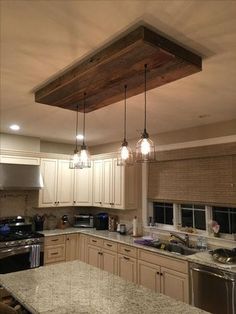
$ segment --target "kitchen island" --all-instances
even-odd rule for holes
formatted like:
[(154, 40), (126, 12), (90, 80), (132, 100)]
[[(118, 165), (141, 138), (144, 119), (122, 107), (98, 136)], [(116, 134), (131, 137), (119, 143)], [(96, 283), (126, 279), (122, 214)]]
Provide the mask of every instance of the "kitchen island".
[(129, 314), (154, 313), (167, 314), (198, 314), (206, 312), (170, 298), (164, 295), (155, 293), (148, 289), (126, 281), (119, 277), (96, 268), (79, 261), (63, 263), (7, 274), (0, 275), (0, 284), (6, 288), (22, 305), (32, 313), (55, 314), (71, 314), (76, 313), (91, 314), (95, 313), (108, 314), (117, 314), (115, 313)]

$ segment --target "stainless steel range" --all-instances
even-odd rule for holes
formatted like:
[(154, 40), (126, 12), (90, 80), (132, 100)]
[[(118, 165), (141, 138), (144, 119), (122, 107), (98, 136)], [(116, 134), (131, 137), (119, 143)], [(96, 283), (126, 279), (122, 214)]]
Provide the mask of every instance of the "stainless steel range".
[(23, 270), (38, 267), (43, 265), (43, 257), (44, 239), (42, 234), (36, 233), (32, 231), (32, 224), (25, 217), (16, 217), (0, 218), (0, 274)]

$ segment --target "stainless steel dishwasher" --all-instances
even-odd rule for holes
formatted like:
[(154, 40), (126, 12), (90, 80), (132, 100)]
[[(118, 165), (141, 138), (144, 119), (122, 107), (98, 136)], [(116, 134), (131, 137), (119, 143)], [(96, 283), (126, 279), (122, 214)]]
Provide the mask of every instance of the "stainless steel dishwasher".
[(229, 271), (222, 270), (215, 268), (195, 263), (190, 263), (190, 274), (192, 298), (192, 305), (215, 314), (235, 314), (236, 303), (236, 291), (235, 287), (236, 283), (236, 274)]

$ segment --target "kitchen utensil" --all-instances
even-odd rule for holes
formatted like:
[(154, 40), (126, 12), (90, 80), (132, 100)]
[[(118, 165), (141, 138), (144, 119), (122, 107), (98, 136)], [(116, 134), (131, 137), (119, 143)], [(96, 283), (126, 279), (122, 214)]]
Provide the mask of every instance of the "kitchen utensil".
[(235, 248), (231, 250), (230, 249), (218, 248), (220, 249), (216, 249), (208, 252), (212, 255), (212, 256), (215, 261), (225, 264), (231, 264), (236, 263), (236, 248)]
[(42, 231), (44, 226), (44, 224), (45, 216), (41, 216), (37, 214), (33, 217), (33, 218), (35, 225), (35, 231)]
[(116, 231), (117, 226), (118, 216), (110, 216), (109, 214), (108, 221), (108, 230), (112, 232)]
[(54, 215), (50, 214), (47, 218), (47, 228), (50, 230), (52, 230), (56, 228), (57, 224), (57, 217)]

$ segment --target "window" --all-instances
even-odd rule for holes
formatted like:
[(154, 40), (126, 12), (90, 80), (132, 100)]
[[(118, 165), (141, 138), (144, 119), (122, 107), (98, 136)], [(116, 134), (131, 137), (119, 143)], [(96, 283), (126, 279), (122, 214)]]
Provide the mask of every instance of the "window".
[(155, 202), (153, 204), (153, 210), (154, 216), (153, 214), (154, 219), (154, 223), (159, 223), (164, 224), (173, 225), (173, 204), (169, 203), (165, 203)]
[(181, 204), (181, 216), (182, 226), (185, 227), (192, 227), (197, 229), (206, 230), (206, 225), (205, 210), (205, 206), (203, 205), (185, 204)]
[(231, 234), (236, 233), (236, 208), (215, 207), (214, 207), (212, 209), (213, 220), (217, 221), (217, 222), (220, 226), (220, 232), (223, 233)]

